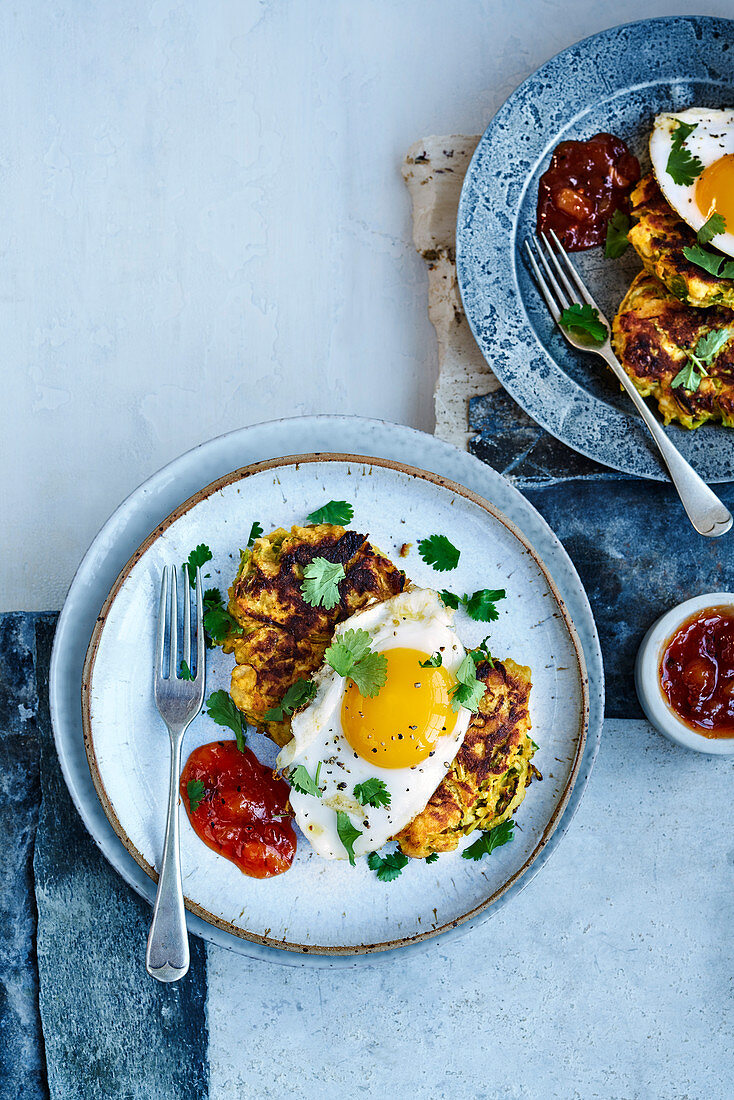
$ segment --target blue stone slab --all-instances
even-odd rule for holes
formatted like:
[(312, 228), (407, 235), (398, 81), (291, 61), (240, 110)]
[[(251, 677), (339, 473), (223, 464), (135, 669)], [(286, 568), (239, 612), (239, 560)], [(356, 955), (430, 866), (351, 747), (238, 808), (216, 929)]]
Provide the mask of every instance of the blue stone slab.
[(32, 861), (40, 797), (35, 664), (35, 616), (11, 614), (0, 617), (0, 820), (0, 1020), (0, 1096), (5, 1100), (39, 1100), (47, 1096), (40, 1016), (38, 1006), (38, 975), (35, 942), (36, 914)]
[(115, 874), (89, 837), (69, 797), (54, 748), (48, 706), (48, 671), (55, 620), (47, 617), (37, 621), (38, 723), (42, 798), (34, 856), (38, 925), (37, 943), (40, 998), (50, 1096), (59, 1100), (82, 1096), (118, 1100), (199, 1100), (208, 1096), (208, 1035), (206, 1015), (206, 950), (203, 941), (191, 938), (191, 970), (182, 981), (165, 986), (148, 977), (143, 963), (151, 909)]
[[(733, 534), (714, 540), (700, 537), (688, 522), (676, 493), (669, 484), (621, 475), (575, 453), (535, 423), (502, 390), (470, 402), (470, 428), (479, 434), (469, 446), (473, 453), (507, 476), (529, 499), (552, 527), (571, 557), (588, 594), (600, 636), (606, 675), (606, 715), (625, 719), (642, 716), (633, 683), (633, 667), (637, 650), (647, 628), (672, 605), (707, 591), (734, 590)], [(734, 482), (715, 487), (722, 500), (734, 512)]]

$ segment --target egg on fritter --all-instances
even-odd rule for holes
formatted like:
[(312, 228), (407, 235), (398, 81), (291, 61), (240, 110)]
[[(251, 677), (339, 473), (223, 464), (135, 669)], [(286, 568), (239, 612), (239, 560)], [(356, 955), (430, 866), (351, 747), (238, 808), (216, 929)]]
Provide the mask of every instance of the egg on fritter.
[(664, 283), (672, 296), (697, 308), (720, 305), (734, 308), (734, 280), (720, 278), (699, 267), (686, 258), (682, 249), (696, 245), (696, 233), (666, 200), (654, 176), (651, 172), (642, 178), (631, 194), (631, 216), (638, 221), (628, 231), (628, 238), (638, 254), (646, 270)]
[[(734, 426), (734, 310), (723, 306), (715, 306), (705, 310), (693, 308), (671, 293), (657, 278), (645, 271), (635, 277), (613, 321), (613, 345), (621, 364), (639, 392), (656, 400), (665, 423), (677, 421), (692, 430), (709, 420), (718, 420), (727, 426)], [(701, 339), (711, 333), (721, 333), (724, 342), (714, 358), (705, 364), (706, 375), (695, 377), (697, 388), (689, 388), (683, 384), (672, 386), (680, 372), (690, 364), (695, 367), (694, 355)]]
[[(256, 540), (251, 548), (242, 552), (238, 573), (229, 591), (228, 610), (243, 632), (241, 636), (231, 632), (222, 644), (225, 652), (234, 654), (236, 664), (231, 676), (231, 697), (250, 723), (269, 735), (281, 747), (291, 738), (289, 716), (278, 722), (265, 722), (264, 714), (279, 704), (288, 688), (301, 678), (309, 679), (320, 666), (336, 625), (372, 601), (381, 601), (402, 591), (406, 584), (406, 576), (368, 542), (367, 536), (337, 525), (324, 524), (277, 530)], [(301, 589), (304, 567), (316, 557), (343, 565), (346, 576), (339, 586), (340, 601), (333, 609), (311, 606), (304, 601)]]
[(531, 670), (508, 659), (481, 662), (476, 669), (477, 678), (485, 683), (486, 691), (477, 713), (473, 715), (462, 744), (450, 768), (422, 811), (394, 837), (406, 855), (419, 858), (456, 849), (462, 837), (475, 829), (488, 830), (509, 819), (525, 797), (526, 789), (533, 777), (542, 778), (531, 761), (536, 748), (528, 734), (531, 727), (529, 704), (531, 685)]

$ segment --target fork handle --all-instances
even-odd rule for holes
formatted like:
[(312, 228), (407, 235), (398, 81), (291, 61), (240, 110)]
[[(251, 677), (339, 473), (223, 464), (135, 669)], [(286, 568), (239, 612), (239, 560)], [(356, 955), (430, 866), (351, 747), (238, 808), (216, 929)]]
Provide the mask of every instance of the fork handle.
[(171, 763), (168, 808), (164, 848), (152, 921), (148, 937), (146, 955), (146, 968), (149, 974), (161, 982), (173, 982), (183, 977), (189, 969), (190, 956), (182, 886), (179, 847), (179, 822), (178, 807), (181, 746), (184, 731), (174, 731), (169, 728), (171, 747)]
[(718, 537), (728, 532), (732, 526), (732, 516), (726, 507), (681, 454), (669, 438), (625, 372), (609, 346), (599, 352), (615, 374), (640, 413), (658, 448), (689, 519), (698, 533), (707, 537)]

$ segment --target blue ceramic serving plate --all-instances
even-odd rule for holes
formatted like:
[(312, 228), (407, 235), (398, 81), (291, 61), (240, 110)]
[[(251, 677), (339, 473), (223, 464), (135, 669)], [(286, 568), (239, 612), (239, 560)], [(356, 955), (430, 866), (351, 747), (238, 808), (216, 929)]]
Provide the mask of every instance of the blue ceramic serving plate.
[[(475, 337), (492, 370), (515, 399), (537, 422), (573, 449), (616, 470), (656, 479), (667, 478), (644, 425), (612, 376), (597, 358), (572, 350), (555, 327), (535, 287), (525, 260), (523, 243), (534, 231), (539, 177), (546, 168), (553, 150), (561, 140), (585, 139), (602, 130), (621, 136), (648, 169), (647, 145), (653, 119), (660, 112), (699, 106), (734, 106), (734, 21), (707, 17), (673, 17), (633, 23), (602, 32), (567, 49), (543, 65), (514, 92), (492, 120), (477, 147), (463, 186), (457, 225), (457, 269), (465, 311)], [(727, 481), (734, 475), (734, 431), (709, 424), (691, 433), (673, 425), (668, 429), (677, 446), (707, 481)], [(600, 248), (573, 257), (603, 311), (612, 317), (641, 263), (631, 249), (620, 260), (605, 259)]]

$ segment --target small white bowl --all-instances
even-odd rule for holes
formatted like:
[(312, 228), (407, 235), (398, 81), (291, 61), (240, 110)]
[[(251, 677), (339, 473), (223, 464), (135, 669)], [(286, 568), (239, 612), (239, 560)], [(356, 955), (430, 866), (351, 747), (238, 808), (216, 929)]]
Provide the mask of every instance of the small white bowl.
[(684, 602), (670, 610), (655, 622), (645, 635), (638, 652), (635, 667), (635, 686), (640, 703), (648, 719), (660, 732), (679, 745), (700, 752), (719, 755), (734, 755), (734, 738), (709, 738), (693, 730), (676, 715), (668, 703), (660, 682), (660, 665), (666, 644), (685, 620), (705, 609), (715, 607), (731, 607), (734, 611), (734, 593), (716, 592), (701, 595)]

